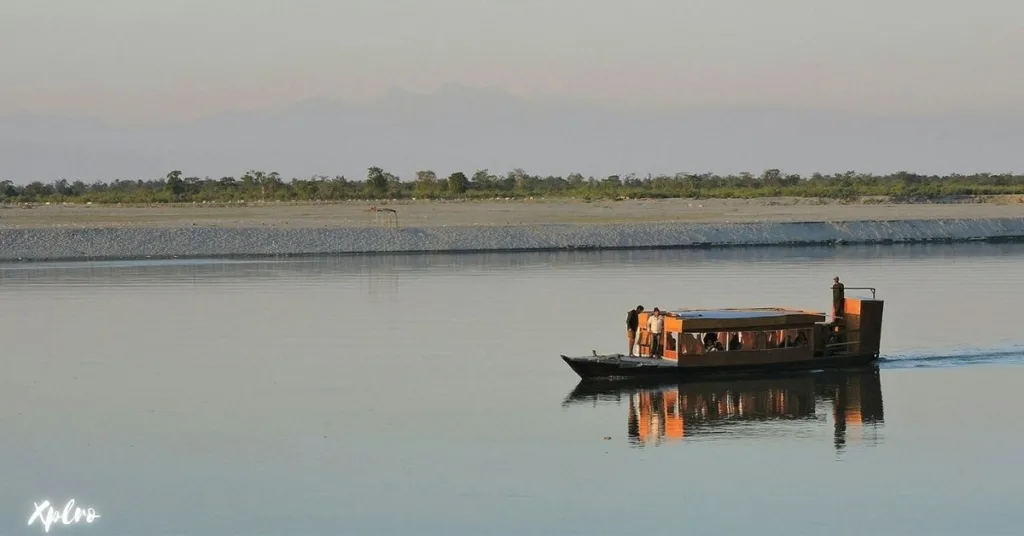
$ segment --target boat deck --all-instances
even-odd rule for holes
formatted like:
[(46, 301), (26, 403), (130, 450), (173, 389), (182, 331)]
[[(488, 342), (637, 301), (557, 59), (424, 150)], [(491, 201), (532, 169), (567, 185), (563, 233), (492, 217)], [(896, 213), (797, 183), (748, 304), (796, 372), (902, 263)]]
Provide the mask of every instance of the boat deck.
[(784, 362), (747, 363), (732, 365), (709, 364), (705, 366), (680, 367), (677, 361), (660, 358), (632, 357), (618, 354), (570, 357), (562, 355), (562, 359), (584, 379), (613, 380), (623, 378), (653, 377), (667, 375), (694, 377), (709, 375), (740, 375), (754, 373), (783, 372), (798, 370), (824, 369), (834, 367), (862, 366), (874, 362), (878, 356), (870, 354), (841, 354), (830, 356), (819, 356)]
[(679, 368), (677, 361), (663, 358), (658, 358), (635, 356), (629, 356), (622, 354), (605, 354), (607, 355), (584, 356), (573, 358), (580, 360), (584, 360), (603, 363), (613, 363), (623, 367), (665, 367), (673, 369)]

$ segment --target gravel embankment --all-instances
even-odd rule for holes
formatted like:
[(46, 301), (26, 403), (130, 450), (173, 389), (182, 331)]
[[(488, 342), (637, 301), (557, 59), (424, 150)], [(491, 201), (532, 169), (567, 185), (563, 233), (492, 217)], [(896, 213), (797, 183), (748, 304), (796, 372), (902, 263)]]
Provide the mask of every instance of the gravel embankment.
[(132, 259), (137, 258), (204, 257), (409, 252), (502, 251), (587, 248), (630, 248), (761, 245), (834, 244), (1011, 239), (1024, 239), (1024, 217), (1013, 218), (898, 220), (880, 221), (711, 223), (567, 224), (491, 226), (408, 227), (402, 228), (362, 227), (294, 228), (185, 227), (13, 228), (0, 229), (0, 260)]

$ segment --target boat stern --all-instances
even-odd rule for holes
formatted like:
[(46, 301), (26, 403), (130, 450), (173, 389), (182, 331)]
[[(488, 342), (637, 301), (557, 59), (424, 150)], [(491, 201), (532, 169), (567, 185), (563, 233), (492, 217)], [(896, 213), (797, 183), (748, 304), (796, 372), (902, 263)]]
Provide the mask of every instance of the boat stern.
[(880, 351), (880, 346), (884, 300), (872, 298), (845, 298), (845, 314), (844, 318), (845, 330), (848, 334), (849, 350), (859, 355), (869, 355), (877, 357)]

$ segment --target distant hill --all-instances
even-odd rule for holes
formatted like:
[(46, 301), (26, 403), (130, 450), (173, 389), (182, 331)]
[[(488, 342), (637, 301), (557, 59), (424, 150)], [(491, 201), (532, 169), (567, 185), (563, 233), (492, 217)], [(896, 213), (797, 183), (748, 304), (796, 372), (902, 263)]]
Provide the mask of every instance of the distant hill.
[(1024, 171), (1024, 117), (859, 117), (829, 112), (755, 109), (710, 110), (685, 113), (625, 113), (567, 99), (522, 99), (497, 91), (448, 86), (424, 96), (395, 89), (367, 106), (318, 100), (299, 103), (285, 110), (220, 114), (184, 124), (154, 128), (117, 128), (95, 120), (72, 117), (0, 116), (0, 178), (20, 183), (66, 179), (156, 178), (175, 168), (196, 176), (237, 176), (250, 169), (280, 172), (284, 177), (341, 174), (363, 179), (369, 166), (379, 166), (408, 180), (418, 169), (432, 169), (440, 175), (486, 168), (498, 174), (519, 167), (532, 173), (566, 175), (575, 171), (588, 175), (706, 172), (729, 173), (777, 168), (794, 173), (857, 171), (883, 173), (905, 170), (928, 174)]

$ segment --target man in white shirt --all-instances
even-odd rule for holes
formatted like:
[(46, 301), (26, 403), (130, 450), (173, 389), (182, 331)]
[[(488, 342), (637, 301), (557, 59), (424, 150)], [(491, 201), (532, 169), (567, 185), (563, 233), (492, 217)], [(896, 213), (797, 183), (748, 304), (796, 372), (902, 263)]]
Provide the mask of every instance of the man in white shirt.
[(651, 339), (651, 358), (662, 358), (662, 342), (664, 323), (664, 318), (660, 312), (659, 308), (655, 307), (647, 322), (647, 326)]

